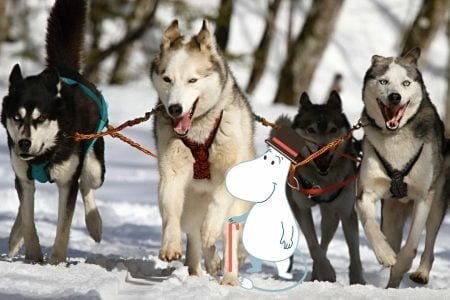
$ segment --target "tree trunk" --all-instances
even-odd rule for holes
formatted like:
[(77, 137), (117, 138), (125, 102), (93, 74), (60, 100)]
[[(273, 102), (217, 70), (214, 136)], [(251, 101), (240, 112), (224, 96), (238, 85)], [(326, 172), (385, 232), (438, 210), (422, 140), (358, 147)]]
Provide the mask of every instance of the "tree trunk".
[(411, 26), (404, 36), (401, 46), (401, 54), (405, 53), (413, 48), (417, 47), (421, 47), (421, 55), (420, 64), (425, 65), (428, 50), (440, 26), (445, 23), (449, 1), (450, 0), (424, 0), (421, 8), (416, 18)]
[(445, 133), (446, 138), (450, 138), (450, 4), (449, 2), (447, 9), (448, 13), (447, 26), (447, 40), (448, 44), (447, 48), (448, 50), (447, 71), (447, 92), (446, 105), (446, 109), (445, 122), (444, 123), (446, 128)]
[(7, 7), (7, 0), (0, 0), (0, 42), (1, 42), (5, 41), (8, 37), (8, 26)]
[(269, 51), (275, 29), (276, 19), (277, 13), (280, 6), (281, 0), (273, 0), (269, 5), (268, 10), (268, 14), (264, 31), (263, 36), (256, 50), (253, 55), (254, 59), (253, 67), (248, 84), (246, 90), (247, 93), (252, 93), (258, 84), (266, 68)]
[(216, 27), (215, 34), (218, 46), (224, 52), (228, 44), (229, 36), (229, 30), (231, 18), (233, 7), (233, 0), (221, 0), (220, 4), (219, 9), (218, 15), (216, 19)]
[(302, 29), (283, 66), (279, 78), (278, 89), (274, 101), (277, 103), (283, 103), (291, 105), (296, 105), (300, 92), (307, 91), (311, 83), (313, 76), (333, 32), (336, 21), (344, 0), (314, 0)]

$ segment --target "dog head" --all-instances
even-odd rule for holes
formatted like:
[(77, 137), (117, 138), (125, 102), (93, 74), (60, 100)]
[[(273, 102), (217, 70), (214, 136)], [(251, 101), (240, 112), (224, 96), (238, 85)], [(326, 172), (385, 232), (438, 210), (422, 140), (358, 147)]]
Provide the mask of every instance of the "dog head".
[(421, 74), (417, 68), (417, 64), (420, 54), (420, 48), (414, 48), (403, 56), (399, 57), (384, 57), (376, 55), (372, 56), (372, 63), (365, 76), (363, 91), (363, 100), (365, 104), (367, 113), (376, 123), (381, 128), (385, 127), (391, 131), (395, 131), (402, 127), (417, 111), (422, 101), (425, 91)]
[(178, 136), (186, 136), (193, 121), (207, 112), (217, 104), (226, 78), (226, 67), (217, 48), (214, 36), (209, 30), (205, 20), (198, 34), (189, 38), (183, 37), (180, 32), (176, 19), (166, 30), (164, 34), (160, 52), (153, 61), (151, 71), (151, 78), (159, 97), (172, 121), (173, 129)]
[(12, 150), (23, 160), (30, 160), (35, 158), (44, 154), (54, 146), (56, 142), (59, 129), (57, 118), (61, 104), (60, 93), (61, 85), (59, 81), (59, 75), (56, 69), (49, 68), (37, 75), (24, 78), (18, 64), (13, 68), (9, 78), (10, 83), (8, 95), (4, 96), (1, 120), (7, 131)]
[[(342, 103), (339, 95), (336, 91), (332, 91), (326, 103), (321, 105), (313, 104), (306, 92), (302, 93), (299, 103), (299, 110), (294, 119), (292, 126), (300, 136), (306, 140), (309, 153), (304, 154), (309, 155), (315, 152), (332, 141), (344, 135), (349, 131), (350, 127), (348, 120), (342, 111)], [(327, 175), (334, 157), (333, 153), (329, 151), (317, 157), (314, 161), (319, 173), (324, 176)], [(339, 146), (344, 148), (344, 145)]]

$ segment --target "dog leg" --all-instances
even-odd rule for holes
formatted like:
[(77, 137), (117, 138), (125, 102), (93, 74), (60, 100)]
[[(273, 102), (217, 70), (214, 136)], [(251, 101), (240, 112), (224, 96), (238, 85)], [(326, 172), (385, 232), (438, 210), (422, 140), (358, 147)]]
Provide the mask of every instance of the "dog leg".
[(36, 230), (34, 220), (34, 198), (35, 186), (34, 181), (26, 180), (20, 180), (21, 187), (22, 185), (23, 199), (21, 205), (20, 213), (21, 213), (22, 228), (26, 250), (26, 254), (25, 259), (30, 260), (36, 262), (43, 262), (43, 256), (40, 248), (39, 239)]
[(93, 240), (98, 243), (101, 241), (102, 231), (102, 220), (97, 208), (93, 189), (95, 189), (101, 186), (103, 182), (103, 171), (100, 163), (95, 156), (94, 152), (90, 151), (85, 158), (80, 178), (80, 188), (85, 210), (85, 220), (88, 231)]
[(57, 229), (52, 255), (49, 261), (52, 264), (57, 264), (61, 262), (65, 262), (66, 258), (71, 224), (76, 202), (76, 200), (78, 189), (78, 180), (74, 180), (71, 182), (61, 183), (57, 183), (59, 194), (58, 217)]
[(186, 259), (185, 264), (188, 268), (189, 275), (194, 276), (202, 276), (201, 261), (201, 254), (202, 254), (200, 233), (195, 234), (189, 233), (187, 234)]
[(361, 195), (356, 201), (356, 205), (359, 215), (362, 224), (367, 238), (371, 244), (374, 250), (374, 252), (379, 263), (387, 267), (392, 266), (396, 263), (396, 254), (386, 240), (386, 239), (375, 219), (375, 203), (379, 198), (377, 194), (373, 192), (366, 191), (362, 191)]
[(339, 224), (339, 218), (337, 214), (325, 205), (320, 205), (321, 217), (321, 237), (320, 246), (322, 249), (324, 254), (326, 255), (329, 243), (330, 243), (336, 231)]
[(163, 223), (162, 242), (161, 248), (159, 254), (159, 258), (165, 261), (171, 261), (180, 259), (182, 255), (181, 240), (181, 217), (183, 209), (185, 194), (183, 189), (184, 184), (180, 183), (180, 186), (175, 186), (171, 181), (173, 180), (173, 176), (161, 176), (161, 179), (159, 187), (159, 207)]
[[(212, 245), (214, 246), (208, 247), (210, 248), (203, 249), (203, 251), (205, 259), (205, 267), (207, 272), (212, 276), (216, 276), (218, 272), (222, 269), (222, 261), (218, 254), (216, 250), (216, 246)], [(200, 239), (199, 242), (201, 242)]]
[(420, 264), (416, 271), (410, 275), (410, 279), (417, 283), (423, 284), (427, 284), (429, 280), (429, 273), (431, 269), (434, 259), (434, 247), (437, 235), (446, 211), (446, 203), (444, 198), (443, 200), (442, 195), (435, 198), (432, 205), (431, 210), (426, 223), (426, 233), (425, 248), (421, 258)]
[(23, 244), (22, 218), (21, 209), (23, 201), (23, 189), (20, 183), (20, 180), (16, 177), (15, 181), (15, 185), (19, 200), (19, 206), (17, 215), (9, 237), (9, 247), (8, 256), (11, 257), (15, 256), (18, 252)]
[(397, 262), (391, 269), (390, 278), (386, 288), (396, 288), (398, 287), (403, 276), (410, 268), (417, 251), (418, 244), (430, 211), (435, 192), (434, 190), (430, 190), (425, 200), (415, 201), (414, 205), (413, 214), (410, 231), (404, 247), (402, 247), (397, 257)]
[(344, 215), (341, 217), (343, 230), (346, 241), (348, 247), (350, 260), (349, 275), (349, 280), (350, 284), (365, 284), (362, 268), (360, 256), (359, 245), (359, 236), (358, 221), (356, 211), (352, 208), (350, 215)]
[(401, 246), (404, 225), (407, 218), (411, 211), (411, 203), (402, 203), (394, 199), (389, 199), (385, 200), (382, 200), (382, 216), (381, 229), (383, 233), (386, 237), (387, 241), (392, 248), (396, 252), (394, 253), (399, 253)]
[(297, 205), (294, 210), (294, 214), (305, 237), (308, 247), (310, 255), (313, 260), (312, 280), (336, 282), (336, 275), (334, 270), (326, 256), (319, 244), (315, 229), (310, 208), (299, 208)]

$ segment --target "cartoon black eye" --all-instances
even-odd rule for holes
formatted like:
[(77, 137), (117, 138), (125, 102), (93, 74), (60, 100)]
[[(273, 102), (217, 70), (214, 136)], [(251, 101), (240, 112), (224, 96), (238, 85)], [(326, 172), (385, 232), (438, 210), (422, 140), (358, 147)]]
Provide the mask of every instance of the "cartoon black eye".
[(198, 79), (194, 78), (192, 78), (188, 80), (188, 83), (193, 83), (197, 82)]
[(388, 81), (384, 79), (380, 79), (382, 80), (379, 80), (379, 82), (381, 85), (385, 85), (389, 82)]
[(21, 116), (19, 114), (15, 114), (17, 115), (14, 115), (13, 120), (16, 121), (21, 121)]
[(263, 159), (266, 160), (267, 160), (267, 155), (264, 155)]
[(271, 161), (271, 165), (274, 165), (275, 163), (275, 161)]
[(163, 79), (165, 82), (170, 83), (173, 81), (167, 76), (164, 76)]
[(333, 134), (337, 132), (337, 128), (336, 127), (332, 127), (329, 131), (332, 135)]
[(411, 82), (408, 80), (406, 80), (402, 82), (402, 85), (406, 87), (409, 86), (410, 86)]
[(311, 134), (315, 134), (316, 132), (316, 130), (312, 127), (308, 127), (306, 130), (307, 132)]

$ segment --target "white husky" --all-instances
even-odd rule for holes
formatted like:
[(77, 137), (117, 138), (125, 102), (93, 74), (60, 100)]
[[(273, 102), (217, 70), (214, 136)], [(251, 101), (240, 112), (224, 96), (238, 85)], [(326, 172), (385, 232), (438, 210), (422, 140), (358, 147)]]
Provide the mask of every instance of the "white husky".
[[(182, 256), (181, 239), (181, 230), (186, 231), (187, 238), (186, 264), (191, 275), (202, 275), (201, 260), (202, 251), (205, 258), (205, 266), (208, 273), (215, 275), (220, 267), (220, 260), (216, 252), (215, 243), (224, 231), (226, 220), (231, 216), (243, 214), (249, 209), (249, 205), (229, 195), (224, 184), (226, 171), (235, 164), (254, 158), (253, 129), (251, 110), (245, 98), (237, 86), (205, 22), (197, 35), (185, 39), (181, 34), (176, 20), (165, 30), (160, 52), (153, 61), (151, 71), (151, 79), (166, 110), (155, 119), (155, 133), (157, 144), (160, 178), (158, 198), (163, 224), (162, 243), (159, 255), (161, 259), (169, 261), (178, 259)], [(237, 240), (232, 242), (234, 255), (224, 255), (225, 265), (229, 265), (228, 259), (232, 258), (233, 271), (226, 270), (222, 280), (223, 284), (237, 285)]]

